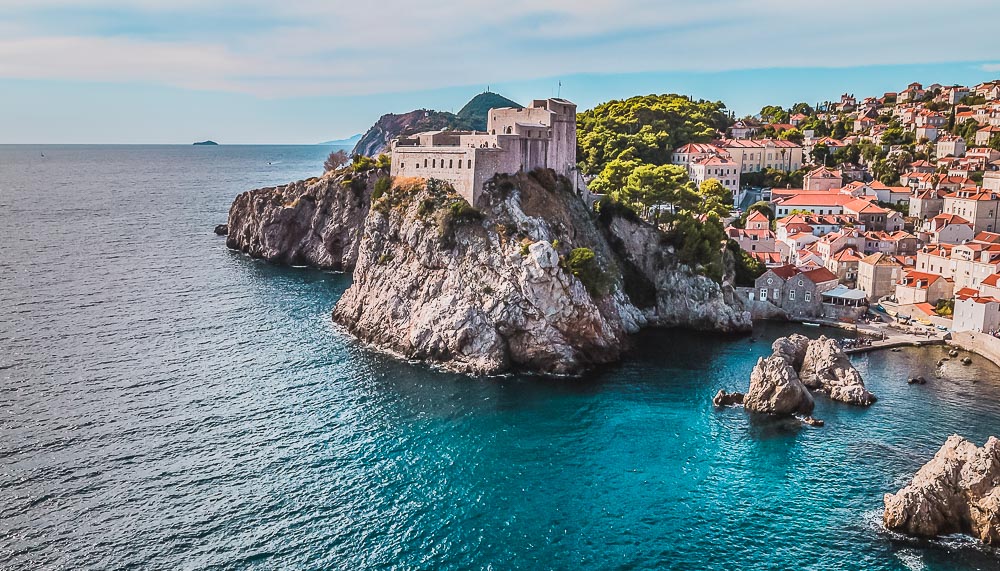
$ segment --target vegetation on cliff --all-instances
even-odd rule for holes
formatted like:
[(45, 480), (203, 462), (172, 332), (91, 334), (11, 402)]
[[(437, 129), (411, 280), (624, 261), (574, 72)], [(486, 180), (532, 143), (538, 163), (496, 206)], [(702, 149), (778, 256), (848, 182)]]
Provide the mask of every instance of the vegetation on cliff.
[(598, 176), (607, 165), (617, 159), (635, 160), (645, 164), (660, 165), (668, 164), (674, 149), (690, 142), (708, 142), (714, 139), (719, 131), (724, 131), (730, 120), (723, 103), (698, 100), (675, 94), (635, 96), (626, 100), (613, 100), (578, 114), (578, 160), (586, 174)]

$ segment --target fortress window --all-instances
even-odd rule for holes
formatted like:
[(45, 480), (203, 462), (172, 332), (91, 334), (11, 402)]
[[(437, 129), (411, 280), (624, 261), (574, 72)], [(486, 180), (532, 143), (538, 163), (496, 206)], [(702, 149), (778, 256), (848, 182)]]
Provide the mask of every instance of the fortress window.
[(449, 160), (449, 168), (453, 168), (454, 167), (453, 162), (454, 162), (453, 160)]
[(426, 168), (428, 165), (428, 161), (425, 157), (424, 162), (424, 167)]
[(468, 168), (472, 168), (472, 160), (470, 160), (472, 159), (468, 160)]
[(432, 159), (432, 168), (436, 168), (436, 159)]

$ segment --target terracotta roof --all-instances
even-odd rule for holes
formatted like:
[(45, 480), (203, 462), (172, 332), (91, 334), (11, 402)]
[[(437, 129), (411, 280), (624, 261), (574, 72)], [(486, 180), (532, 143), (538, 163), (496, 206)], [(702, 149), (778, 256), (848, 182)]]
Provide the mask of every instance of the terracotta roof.
[(724, 139), (717, 142), (719, 147), (726, 148), (764, 148), (771, 146), (778, 148), (798, 148), (801, 146), (791, 141), (776, 139)]
[(861, 261), (867, 264), (875, 266), (880, 265), (884, 266), (901, 265), (900, 263), (891, 256), (889, 256), (883, 253), (876, 253), (863, 258)]
[(833, 259), (840, 262), (852, 262), (859, 261), (861, 259), (853, 249), (849, 248), (845, 248), (833, 256)]
[(712, 154), (722, 152), (720, 148), (710, 144), (700, 143), (689, 143), (675, 150), (674, 153), (689, 154)]
[(838, 280), (837, 276), (825, 267), (821, 267), (816, 269), (805, 272), (802, 273), (816, 284), (834, 280)]
[(978, 297), (980, 292), (973, 288), (965, 287), (955, 292), (956, 297), (963, 298)]
[(813, 169), (805, 175), (811, 178), (818, 175), (821, 175), (826, 178), (842, 178), (842, 173), (824, 166)]
[(930, 316), (936, 315), (935, 308), (928, 303), (924, 302), (925, 303), (921, 303), (915, 304), (915, 307), (927, 315)]
[(842, 205), (844, 209), (861, 214), (884, 214), (888, 212), (887, 210), (867, 200), (861, 199), (856, 199)]
[(987, 276), (981, 283), (985, 285), (996, 287), (998, 286), (998, 280), (1000, 280), (1000, 274), (994, 274)]
[(899, 281), (899, 285), (903, 285), (907, 287), (914, 287), (920, 289), (925, 289), (936, 282), (940, 279), (944, 279), (942, 276), (913, 270), (906, 270)]
[(940, 221), (943, 225), (960, 224), (968, 225), (970, 222), (962, 217), (952, 214), (941, 213), (931, 219), (935, 221)]
[(773, 273), (785, 280), (790, 278), (799, 273), (795, 266), (785, 264), (787, 265), (775, 267), (770, 269)]
[(754, 222), (769, 222), (769, 218), (759, 210), (755, 210), (747, 217), (746, 221), (749, 222), (753, 221)]
[(781, 260), (779, 252), (751, 252), (750, 254), (752, 257), (765, 264), (773, 264), (780, 263)]

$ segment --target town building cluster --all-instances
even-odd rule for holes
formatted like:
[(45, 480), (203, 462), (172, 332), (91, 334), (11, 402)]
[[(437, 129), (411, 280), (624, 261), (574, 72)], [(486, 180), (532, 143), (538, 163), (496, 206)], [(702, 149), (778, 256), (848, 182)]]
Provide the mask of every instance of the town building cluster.
[[(892, 316), (945, 330), (987, 332), (1000, 335), (1000, 80), (971, 87), (911, 84), (902, 91), (859, 100), (848, 94), (816, 111), (812, 117), (801, 113), (789, 114), (787, 123), (766, 125), (747, 120), (736, 122), (727, 138), (711, 145), (687, 145), (674, 151), (673, 163), (686, 165), (693, 180), (717, 179), (740, 196), (740, 175), (766, 167), (790, 172), (803, 163), (809, 169), (800, 188), (765, 188), (767, 207), (745, 212), (726, 229), (729, 237), (766, 268), (751, 288), (742, 288), (742, 293), (761, 316), (780, 312), (792, 318), (826, 318), (852, 322), (875, 306)], [(825, 145), (829, 155), (851, 145), (875, 146), (887, 163), (904, 155), (903, 145), (884, 138), (893, 130), (909, 133), (910, 148), (926, 149), (919, 159), (902, 162), (891, 178), (874, 176), (872, 160), (827, 166), (816, 159), (815, 147)], [(757, 137), (798, 128), (812, 119), (854, 127), (841, 138), (819, 137), (804, 130), (801, 146), (784, 140)]]

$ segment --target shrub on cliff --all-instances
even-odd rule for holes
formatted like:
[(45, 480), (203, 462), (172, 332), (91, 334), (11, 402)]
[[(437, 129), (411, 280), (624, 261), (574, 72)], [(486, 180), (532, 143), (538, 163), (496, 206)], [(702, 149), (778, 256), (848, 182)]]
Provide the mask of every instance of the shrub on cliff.
[(729, 240), (727, 247), (735, 262), (735, 285), (741, 287), (754, 287), (756, 279), (766, 271), (765, 265), (742, 249), (737, 242), (733, 240)]
[(677, 215), (668, 234), (669, 239), (675, 247), (678, 261), (691, 267), (708, 277), (721, 283), (723, 272), (722, 248), (725, 233), (719, 218), (714, 214), (710, 214), (701, 219), (696, 218), (687, 214)]
[(608, 294), (613, 282), (609, 273), (602, 269), (592, 248), (574, 248), (564, 260), (564, 267), (580, 280), (591, 295), (600, 296)]
[(392, 188), (392, 179), (388, 176), (381, 176), (376, 182), (372, 194), (372, 201), (376, 200), (382, 196)]
[(358, 154), (353, 156), (351, 168), (356, 173), (365, 172), (374, 168), (376, 168), (377, 164), (375, 160), (370, 157)]
[(558, 181), (556, 173), (552, 169), (540, 168), (535, 168), (528, 174), (544, 188), (549, 191), (552, 192), (556, 191)]
[(341, 149), (333, 153), (332, 151), (324, 163), (324, 168), (325, 172), (333, 171), (341, 167), (349, 161), (349, 157), (345, 151)]

